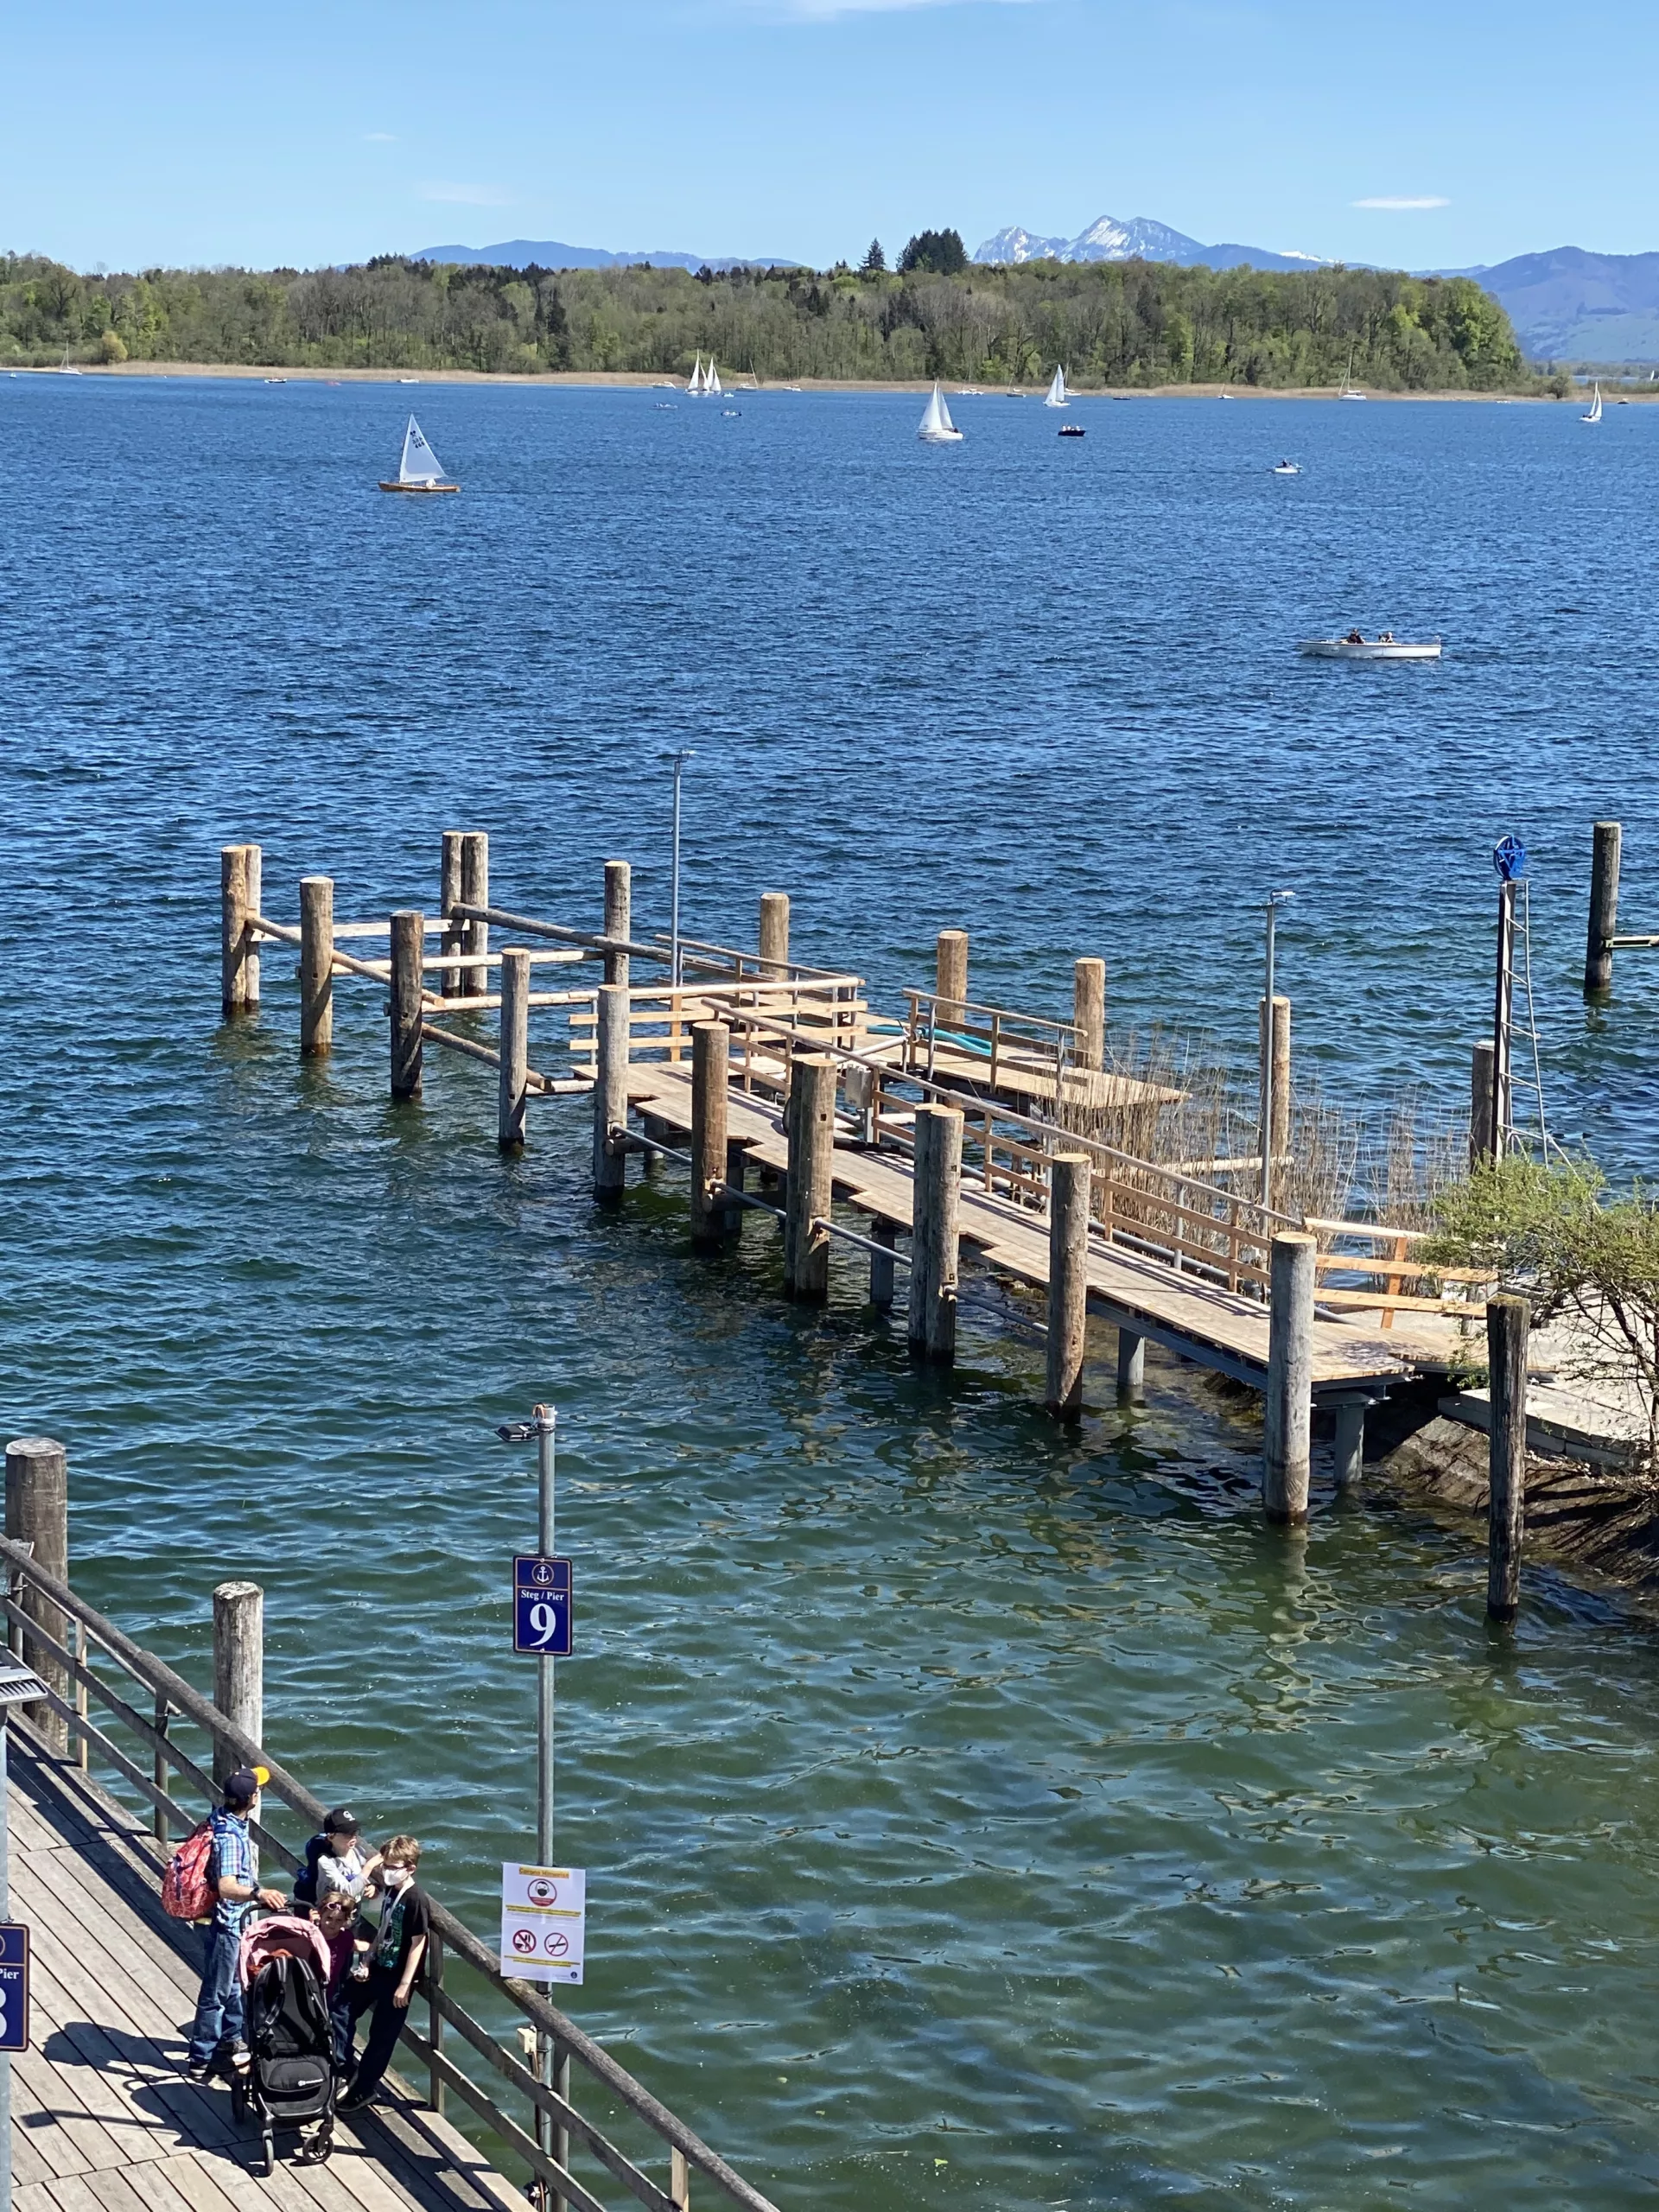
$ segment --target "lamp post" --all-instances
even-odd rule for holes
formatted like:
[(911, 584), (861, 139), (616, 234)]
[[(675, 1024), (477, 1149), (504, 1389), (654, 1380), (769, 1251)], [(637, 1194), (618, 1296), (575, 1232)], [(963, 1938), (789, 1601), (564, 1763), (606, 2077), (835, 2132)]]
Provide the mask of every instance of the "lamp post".
[(1265, 1210), (1271, 1205), (1273, 1160), (1277, 1135), (1274, 1127), (1272, 1081), (1276, 917), (1279, 907), (1294, 899), (1294, 892), (1282, 888), (1269, 893), (1266, 905), (1266, 929), (1264, 1006), (1261, 1037), (1261, 1205)]
[(680, 880), (682, 777), (684, 762), (696, 756), (693, 748), (682, 748), (665, 757), (672, 760), (673, 772), (671, 940), (672, 986), (677, 989), (681, 981), (680, 918)]

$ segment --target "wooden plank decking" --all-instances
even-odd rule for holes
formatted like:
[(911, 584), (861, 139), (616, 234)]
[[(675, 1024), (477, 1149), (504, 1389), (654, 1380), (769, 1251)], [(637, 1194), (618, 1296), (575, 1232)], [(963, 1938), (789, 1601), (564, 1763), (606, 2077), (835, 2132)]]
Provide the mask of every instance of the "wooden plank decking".
[[(1263, 1306), (1155, 1258), (1091, 1243), (1088, 1270), (1090, 1311), (1164, 1347), (1260, 1389), (1266, 1384), (1268, 1319)], [(1384, 1331), (1362, 1318), (1358, 1321), (1319, 1319), (1314, 1326), (1315, 1398), (1337, 1396), (1404, 1378), (1420, 1365), (1444, 1366), (1451, 1332), (1427, 1325)], [(961, 1237), (995, 1271), (1042, 1290), (1049, 1279), (1046, 1224), (1027, 1210), (964, 1183), (961, 1197)], [(837, 1145), (834, 1163), (834, 1192), (865, 1213), (907, 1230), (912, 1226), (912, 1178), (910, 1162), (899, 1154)], [(691, 1090), (689, 1069), (648, 1062), (629, 1067), (629, 1104), (679, 1133), (690, 1129)], [(729, 1133), (762, 1165), (784, 1172), (789, 1158), (779, 1106), (766, 1098), (734, 1090), (728, 1100)]]
[(292, 2164), (293, 2137), (279, 2135), (277, 2171), (268, 2179), (249, 2171), (260, 2149), (257, 2133), (233, 2125), (227, 2088), (195, 2087), (184, 2078), (186, 2041), (198, 1991), (200, 1936), (162, 1914), (155, 1858), (139, 1826), (68, 1763), (53, 1758), (16, 1726), (9, 1732), (11, 1914), (32, 1929), (32, 2050), (13, 2060), (13, 2163), (16, 2212), (525, 2212), (525, 2198), (452, 2127), (391, 2079), (374, 2111), (337, 2123), (334, 2157), (321, 2167)]

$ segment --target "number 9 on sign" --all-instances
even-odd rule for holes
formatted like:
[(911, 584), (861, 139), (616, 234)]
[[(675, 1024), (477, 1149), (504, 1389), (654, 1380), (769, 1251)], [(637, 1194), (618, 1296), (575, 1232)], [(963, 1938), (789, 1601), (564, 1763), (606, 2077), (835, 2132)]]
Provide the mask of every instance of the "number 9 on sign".
[(570, 1563), (566, 1558), (533, 1556), (515, 1560), (515, 1651), (552, 1657), (570, 1656), (573, 1647), (572, 1596)]

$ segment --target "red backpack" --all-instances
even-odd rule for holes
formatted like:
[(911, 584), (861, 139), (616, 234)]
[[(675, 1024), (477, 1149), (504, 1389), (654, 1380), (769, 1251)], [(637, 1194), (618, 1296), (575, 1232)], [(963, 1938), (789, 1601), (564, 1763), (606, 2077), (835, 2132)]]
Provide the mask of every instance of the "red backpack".
[(212, 1878), (213, 1838), (211, 1821), (206, 1821), (194, 1828), (174, 1853), (167, 1866), (162, 1885), (162, 1900), (165, 1912), (172, 1916), (194, 1923), (211, 1916), (216, 1903), (216, 1889)]

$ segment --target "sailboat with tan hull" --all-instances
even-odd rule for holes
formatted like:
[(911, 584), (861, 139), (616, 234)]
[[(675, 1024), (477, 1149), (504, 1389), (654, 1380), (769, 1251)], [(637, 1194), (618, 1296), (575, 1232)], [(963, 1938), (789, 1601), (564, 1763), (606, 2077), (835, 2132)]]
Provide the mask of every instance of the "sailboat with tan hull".
[(379, 487), (383, 492), (429, 493), (459, 492), (459, 484), (448, 479), (412, 414), (409, 417), (397, 478), (391, 480), (380, 480)]

